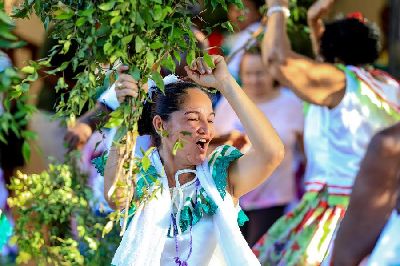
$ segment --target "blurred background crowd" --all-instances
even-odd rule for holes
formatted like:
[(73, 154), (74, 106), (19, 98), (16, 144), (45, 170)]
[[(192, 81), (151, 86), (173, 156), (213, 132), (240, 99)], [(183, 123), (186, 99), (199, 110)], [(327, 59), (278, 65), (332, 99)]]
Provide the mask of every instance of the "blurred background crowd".
[[(308, 106), (289, 89), (276, 79), (264, 67), (260, 48), (254, 45), (257, 34), (264, 31), (260, 7), (266, 3), (261, 0), (243, 0), (245, 8), (241, 10), (231, 5), (226, 13), (222, 8), (211, 13), (201, 12), (201, 5), (193, 9), (194, 16), (199, 16), (195, 32), (202, 49), (207, 50), (211, 54), (218, 54), (226, 56), (230, 72), (240, 83), (245, 91), (270, 120), (285, 145), (285, 157), (281, 165), (265, 183), (242, 198), (240, 203), (250, 220), (241, 230), (250, 246), (254, 245), (281, 216), (293, 209), (304, 193), (304, 175), (308, 160), (304, 147), (304, 136), (309, 132), (304, 130), (305, 116)], [(90, 161), (103, 152), (110, 140), (101, 134), (86, 116), (82, 117), (74, 127), (68, 128), (59, 121), (51, 118), (55, 111), (55, 102), (60, 95), (54, 89), (57, 79), (51, 76), (42, 76), (32, 87), (30, 101), (36, 105), (39, 111), (34, 114), (27, 127), (39, 135), (34, 143), (30, 162), (25, 163), (20, 152), (22, 143), (10, 133), (7, 144), (0, 143), (0, 209), (8, 211), (6, 199), (8, 195), (6, 186), (17, 169), (27, 174), (40, 172), (47, 169), (49, 162), (62, 162), (68, 150), (77, 148), (82, 151), (81, 166), (90, 176), (90, 183), (99, 199), (103, 195), (101, 178)], [(378, 69), (386, 71), (396, 78), (400, 79), (400, 0), (352, 0), (350, 1), (337, 1), (325, 16), (326, 20), (349, 16), (366, 18), (377, 27), (381, 34), (381, 48), (374, 65)], [(21, 68), (28, 60), (40, 58), (47, 54), (55, 43), (47, 35), (40, 20), (33, 15), (30, 20), (17, 20), (15, 32), (18, 37), (28, 43), (26, 47), (2, 51), (5, 64), (11, 64)], [(214, 102), (216, 113), (215, 124), (217, 138), (213, 141), (215, 146), (224, 143), (231, 144), (245, 153), (251, 146), (240, 122), (226, 100), (221, 97), (216, 97)], [(313, 57), (312, 44), (307, 32), (291, 37), (292, 46), (306, 56)], [(222, 27), (218, 27), (206, 34), (201, 30), (209, 24), (221, 23), (228, 20), (236, 27), (233, 34)], [(53, 65), (61, 64), (75, 50), (71, 48), (69, 53), (54, 58)], [(67, 68), (63, 75), (67, 83), (73, 84), (73, 70)], [(2, 252), (3, 256), (12, 255), (17, 252), (14, 247), (4, 246)], [(6, 10), (10, 10), (19, 1), (5, 0)], [(177, 74), (182, 75), (178, 67)], [(83, 113), (91, 111), (86, 108)]]

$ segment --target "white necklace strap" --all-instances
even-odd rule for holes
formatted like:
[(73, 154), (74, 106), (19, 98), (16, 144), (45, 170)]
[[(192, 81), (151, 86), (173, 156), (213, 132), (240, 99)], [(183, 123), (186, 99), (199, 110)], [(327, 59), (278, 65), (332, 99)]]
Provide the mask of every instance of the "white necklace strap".
[(179, 195), (179, 205), (177, 209), (176, 218), (175, 216), (177, 226), (178, 234), (179, 235), (183, 234), (182, 233), (182, 231), (179, 225), (181, 213), (182, 209), (183, 211), (184, 203), (184, 195), (183, 190), (179, 181), (179, 175), (187, 173), (192, 173), (196, 174), (196, 170), (190, 169), (181, 169), (183, 170), (178, 170), (175, 175), (175, 179), (176, 183), (175, 187), (173, 188), (172, 197), (173, 202), (175, 198)]

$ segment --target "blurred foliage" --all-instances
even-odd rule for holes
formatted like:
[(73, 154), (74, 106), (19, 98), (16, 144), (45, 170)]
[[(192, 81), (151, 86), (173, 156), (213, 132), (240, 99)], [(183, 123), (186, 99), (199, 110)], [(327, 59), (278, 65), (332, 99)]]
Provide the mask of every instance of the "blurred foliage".
[[(14, 67), (5, 62), (9, 61), (7, 55), (0, 51), (0, 56), (2, 59), (3, 64), (0, 70), (0, 105), (4, 108), (0, 112), (0, 141), (7, 144), (8, 134), (15, 134), (18, 139), (23, 139), (22, 152), (25, 160), (29, 160), (30, 154), (30, 148), (28, 141), (35, 138), (36, 135), (32, 132), (25, 129), (30, 117), (35, 110), (35, 106), (27, 104), (29, 87), (27, 83), (37, 79), (37, 73), (33, 72), (31, 67), (24, 68), (20, 71)], [(4, 12), (4, 3), (0, 2), (0, 49), (8, 49), (17, 48), (25, 45), (25, 42), (19, 40), (12, 32), (15, 26), (14, 21)]]
[(33, 261), (38, 265), (109, 265), (120, 239), (115, 231), (104, 239), (102, 237), (105, 221), (104, 217), (94, 213), (92, 206), (96, 202), (92, 202), (92, 193), (90, 188), (86, 186), (88, 177), (80, 171), (76, 164), (79, 154), (70, 154), (67, 164), (55, 165), (50, 165), (48, 170), (39, 174), (28, 175), (18, 172), (16, 177), (12, 179), (9, 188), (12, 192), (13, 196), (8, 199), (8, 203), (18, 218), (15, 223), (15, 235), (11, 238), (11, 243), (16, 243), (19, 249), (17, 264)]
[(310, 57), (314, 57), (312, 49), (311, 40), (309, 36), (309, 31), (307, 23), (307, 11), (310, 6), (316, 1), (312, 0), (290, 0), (289, 9), (290, 7), (291, 15), (287, 22), (288, 35), (291, 41), (292, 49), (296, 52)]

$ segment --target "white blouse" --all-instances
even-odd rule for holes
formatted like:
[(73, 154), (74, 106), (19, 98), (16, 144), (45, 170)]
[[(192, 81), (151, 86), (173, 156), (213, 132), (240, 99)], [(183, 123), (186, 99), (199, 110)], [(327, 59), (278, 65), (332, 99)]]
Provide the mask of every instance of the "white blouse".
[(363, 88), (358, 85), (367, 86), (363, 83), (360, 84), (355, 77), (346, 73), (346, 93), (339, 105), (332, 109), (323, 106), (311, 105), (308, 110), (305, 121), (305, 132), (304, 130), (306, 156), (308, 160), (307, 165), (305, 181), (307, 191), (320, 191), (326, 184), (330, 194), (346, 195), (350, 194), (354, 180), (359, 169), (359, 164), (365, 153), (368, 145), (373, 135), (378, 131), (394, 123), (396, 121), (381, 108), (374, 104), (366, 95), (362, 95)]
[[(212, 216), (203, 216), (200, 221), (193, 226), (191, 230), (189, 229), (177, 235), (176, 240), (174, 236), (169, 236), (166, 240), (164, 249), (161, 256), (161, 266), (176, 266), (175, 259), (178, 256), (182, 260), (187, 261), (188, 265), (202, 266), (213, 265), (225, 265), (223, 254), (217, 246), (217, 231), (214, 226)], [(196, 183), (198, 179), (197, 176), (195, 179), (179, 187), (170, 188), (172, 199), (173, 212), (176, 215), (188, 198), (191, 198), (195, 203), (196, 199)], [(192, 244), (192, 251), (188, 260), (187, 259), (190, 252), (191, 242)], [(178, 253), (176, 251), (176, 241), (177, 239)]]

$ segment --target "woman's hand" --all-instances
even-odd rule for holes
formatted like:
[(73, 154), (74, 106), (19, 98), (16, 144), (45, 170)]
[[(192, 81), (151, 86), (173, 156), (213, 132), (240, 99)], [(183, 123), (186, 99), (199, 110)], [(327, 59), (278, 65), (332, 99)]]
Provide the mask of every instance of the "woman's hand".
[(319, 56), (320, 50), (319, 45), (320, 47), (320, 40), (325, 30), (324, 23), (323, 25), (322, 17), (326, 15), (337, 0), (318, 0), (308, 9), (307, 16), (308, 25), (310, 29), (310, 36), (314, 53), (317, 56)]
[(307, 14), (309, 22), (311, 20), (315, 20), (321, 18), (327, 14), (333, 5), (336, 1), (337, 0), (318, 0), (308, 9), (308, 13)]
[(204, 59), (205, 58), (200, 57), (193, 61), (190, 67), (186, 66), (185, 69), (188, 75), (188, 77), (201, 86), (209, 88), (213, 88), (217, 89), (223, 93), (224, 82), (228, 81), (232, 77), (228, 70), (226, 63), (223, 57), (218, 55), (210, 55), (211, 58), (215, 66), (214, 70), (208, 66)]
[(69, 128), (64, 138), (64, 140), (66, 143), (68, 148), (68, 152), (74, 149), (80, 149), (86, 144), (88, 140), (92, 135), (93, 131), (91, 127), (86, 123), (81, 122), (77, 122), (73, 127)]
[(111, 197), (112, 204), (111, 208), (112, 207), (117, 210), (119, 210), (124, 209), (126, 205), (126, 201), (130, 201), (132, 200), (133, 192), (133, 186), (131, 186), (131, 188), (126, 187), (129, 186), (123, 182), (117, 182), (115, 191), (114, 192)]
[(118, 78), (116, 82), (115, 83), (115, 90), (117, 98), (119, 102), (120, 103), (124, 102), (127, 96), (136, 97), (137, 97), (139, 88), (138, 83), (131, 75), (123, 73), (129, 69), (129, 67), (124, 65), (123, 65), (118, 68)]

